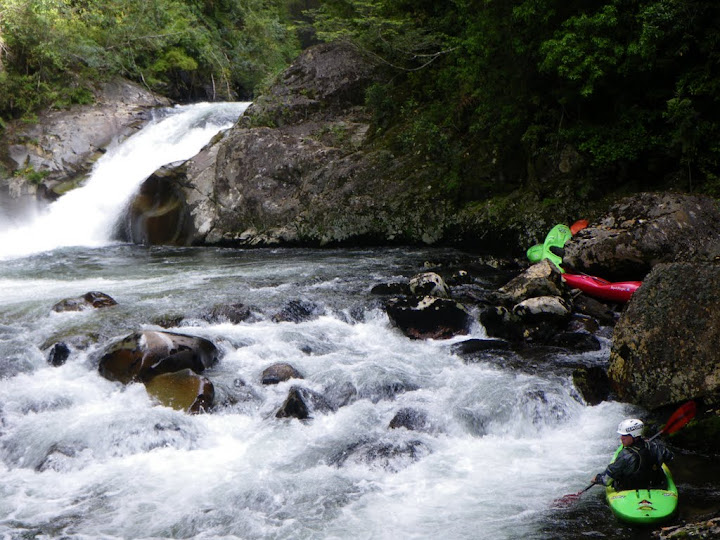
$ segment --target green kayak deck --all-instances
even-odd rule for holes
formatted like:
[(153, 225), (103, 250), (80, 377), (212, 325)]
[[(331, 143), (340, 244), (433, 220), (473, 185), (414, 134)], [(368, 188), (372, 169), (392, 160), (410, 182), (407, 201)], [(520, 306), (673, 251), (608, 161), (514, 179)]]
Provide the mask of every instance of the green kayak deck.
[[(606, 487), (606, 499), (612, 511), (617, 518), (628, 523), (643, 524), (650, 524), (659, 523), (672, 517), (677, 510), (678, 500), (678, 491), (670, 471), (664, 463), (662, 468), (667, 480), (667, 489), (644, 489), (616, 491), (612, 485)], [(622, 448), (622, 446), (615, 452), (615, 459)]]

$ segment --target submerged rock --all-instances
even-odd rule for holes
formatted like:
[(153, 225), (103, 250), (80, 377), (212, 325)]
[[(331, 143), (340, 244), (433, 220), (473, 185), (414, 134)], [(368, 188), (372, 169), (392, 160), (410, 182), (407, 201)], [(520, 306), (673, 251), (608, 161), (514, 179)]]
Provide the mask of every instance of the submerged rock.
[(287, 363), (276, 363), (263, 370), (261, 377), (262, 384), (267, 385), (272, 385), (289, 380), (293, 378), (302, 379), (303, 377), (301, 373), (296, 370), (293, 366)]
[(101, 308), (117, 305), (117, 302), (107, 294), (93, 291), (87, 293), (80, 297), (65, 299), (55, 304), (51, 309), (56, 312), (79, 311), (88, 309)]

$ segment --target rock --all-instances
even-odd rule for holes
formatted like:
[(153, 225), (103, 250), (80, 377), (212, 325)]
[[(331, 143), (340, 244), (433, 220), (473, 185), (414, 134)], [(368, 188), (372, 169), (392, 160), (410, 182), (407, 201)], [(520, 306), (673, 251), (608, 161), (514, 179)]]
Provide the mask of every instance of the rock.
[(148, 394), (164, 406), (191, 413), (208, 412), (213, 404), (215, 391), (211, 381), (189, 369), (158, 375), (144, 383)]
[(558, 332), (551, 337), (547, 344), (549, 345), (571, 350), (575, 352), (582, 352), (597, 351), (601, 349), (601, 344), (597, 337), (585, 332)]
[(314, 46), (305, 50), (279, 78), (273, 86), (250, 106), (246, 114), (259, 120), (280, 127), (307, 121), (308, 117), (330, 112), (336, 115), (354, 106), (363, 105), (365, 101), (365, 91), (371, 84), (383, 80), (379, 62), (348, 42), (337, 42)]
[(499, 291), (509, 296), (513, 303), (517, 304), (529, 298), (545, 296), (554, 296), (561, 297), (567, 294), (567, 289), (562, 283), (561, 274), (557, 267), (549, 261), (545, 259), (540, 262), (533, 265), (500, 288)]
[(328, 459), (329, 464), (340, 467), (348, 463), (364, 464), (393, 472), (401, 470), (431, 453), (430, 448), (420, 440), (413, 440), (400, 442), (382, 441), (375, 441), (363, 439), (349, 446)]
[(199, 374), (217, 362), (219, 352), (213, 343), (203, 338), (159, 331), (144, 331), (132, 334), (108, 346), (102, 354), (99, 364), (99, 371), (102, 376), (110, 380), (126, 383), (138, 380), (147, 381), (160, 374), (181, 371), (188, 368)]
[(333, 409), (329, 402), (321, 395), (311, 390), (297, 386), (293, 386), (290, 390), (287, 398), (276, 414), (276, 418), (296, 418), (302, 420), (310, 418), (314, 412), (331, 412)]
[(388, 428), (393, 429), (404, 428), (411, 431), (428, 431), (431, 427), (427, 414), (425, 411), (412, 408), (403, 408), (398, 411), (390, 422)]
[(584, 367), (573, 370), (572, 376), (575, 387), (588, 405), (593, 406), (607, 400), (610, 393), (610, 382), (606, 372), (602, 367), (596, 366), (586, 368)]
[(52, 199), (69, 185), (81, 181), (90, 171), (94, 163), (110, 145), (131, 135), (151, 120), (150, 110), (155, 107), (171, 105), (169, 101), (150, 92), (141, 86), (124, 80), (116, 80), (99, 84), (95, 94), (96, 104), (75, 106), (67, 110), (50, 110), (40, 114), (37, 123), (29, 125), (18, 122), (5, 131), (6, 135), (1, 142), (2, 146), (7, 146), (9, 159), (5, 163), (10, 172), (26, 170), (47, 175), (43, 181), (44, 190), (38, 190), (32, 182), (26, 181), (22, 187), (11, 190), (13, 195), (19, 195), (22, 191), (40, 194), (45, 191)]
[(51, 366), (58, 367), (64, 365), (68, 358), (69, 358), (70, 352), (68, 345), (62, 342), (59, 342), (54, 345), (49, 352), (47, 361)]
[(303, 300), (292, 300), (287, 303), (280, 312), (276, 313), (271, 319), (275, 322), (289, 322), (298, 323), (316, 319), (318, 318), (322, 311), (321, 307), (314, 303)]
[(336, 410), (353, 402), (358, 398), (358, 390), (351, 382), (347, 381), (346, 382), (333, 384), (324, 389), (323, 394), (333, 410)]
[(519, 317), (524, 322), (528, 322), (535, 323), (540, 321), (553, 323), (559, 326), (567, 323), (572, 311), (571, 306), (564, 299), (559, 296), (539, 296), (524, 300), (516, 305), (513, 309), (513, 313)]
[(272, 385), (289, 380), (293, 378), (302, 379), (303, 377), (292, 365), (285, 363), (276, 363), (263, 370), (261, 377), (262, 385)]
[[(191, 219), (190, 244), (242, 246), (305, 245), (341, 245), (350, 242), (380, 243), (421, 242), (431, 244), (440, 240), (456, 218), (452, 203), (438, 198), (438, 172), (431, 161), (418, 167), (414, 156), (398, 156), (386, 149), (372, 147), (365, 143), (371, 119), (369, 111), (359, 104), (357, 92), (375, 82), (376, 61), (365, 69), (368, 59), (342, 44), (335, 43), (307, 51), (281, 78), (280, 83), (248, 108), (240, 122), (187, 162), (186, 178), (176, 180), (182, 186)], [(342, 133), (342, 136), (327, 136), (328, 132)]]
[(117, 227), (119, 239), (137, 244), (150, 245), (184, 245), (188, 243), (189, 237), (189, 216), (184, 194), (173, 177), (184, 176), (184, 169), (181, 165), (180, 173), (170, 165), (161, 168), (143, 182), (129, 204)]
[(251, 318), (252, 313), (249, 307), (241, 303), (235, 303), (233, 304), (223, 304), (214, 306), (210, 311), (202, 316), (202, 318), (210, 322), (229, 322), (233, 324), (238, 324)]
[(717, 345), (720, 341), (720, 265), (707, 263), (672, 263), (657, 265), (646, 278), (642, 286), (633, 296), (615, 327), (608, 374), (619, 399), (637, 404), (651, 410), (669, 404), (679, 403), (692, 398), (702, 397), (712, 403), (720, 403), (720, 364), (717, 360)]
[(501, 306), (494, 306), (481, 309), (479, 316), (480, 322), (485, 329), (488, 336), (513, 341), (513, 342), (522, 340), (523, 336), (523, 328), (521, 322), (520, 317), (505, 307)]
[(395, 282), (393, 283), (379, 284), (372, 287), (371, 294), (377, 295), (392, 296), (411, 295), (410, 287), (408, 283), (403, 283)]
[(720, 253), (720, 209), (716, 200), (709, 197), (668, 193), (641, 193), (622, 200), (612, 207), (606, 216), (597, 223), (581, 231), (566, 243), (563, 262), (566, 269), (570, 268), (613, 281), (642, 280), (655, 265), (664, 262), (713, 261)]
[(445, 339), (458, 335), (467, 334), (473, 318), (462, 305), (452, 300), (426, 296), (421, 298), (394, 298), (387, 301), (385, 308), (387, 313), (392, 322), (407, 336), (414, 339)]
[(107, 294), (100, 292), (89, 292), (81, 297), (65, 299), (55, 304), (51, 309), (56, 312), (75, 311), (81, 311), (86, 309), (101, 308), (117, 305), (117, 302)]
[(440, 275), (433, 272), (426, 272), (412, 277), (409, 284), (410, 291), (412, 295), (425, 296), (430, 296), (440, 298), (449, 298), (449, 290), (447, 285)]
[(664, 527), (659, 530), (652, 533), (653, 537), (660, 540), (709, 540), (713, 538), (720, 538), (720, 516), (716, 510), (714, 517), (706, 517), (692, 523)]
[(452, 353), (462, 356), (472, 355), (479, 352), (492, 351), (502, 351), (511, 350), (512, 348), (511, 344), (506, 341), (494, 339), (471, 339), (456, 344), (451, 347)]

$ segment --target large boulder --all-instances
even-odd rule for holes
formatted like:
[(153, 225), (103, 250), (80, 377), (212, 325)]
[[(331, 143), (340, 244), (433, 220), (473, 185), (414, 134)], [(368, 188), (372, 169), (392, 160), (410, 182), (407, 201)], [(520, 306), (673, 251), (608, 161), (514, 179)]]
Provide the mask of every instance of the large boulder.
[(570, 268), (613, 281), (642, 280), (655, 265), (664, 262), (711, 261), (720, 254), (720, 209), (717, 200), (708, 197), (668, 193), (641, 193), (624, 199), (613, 206), (605, 217), (596, 224), (582, 230), (566, 243), (563, 258), (565, 269)]
[(615, 327), (608, 372), (613, 388), (619, 399), (653, 409), (687, 400), (700, 398), (706, 403), (720, 403), (720, 364), (717, 351), (720, 340), (720, 264), (669, 263), (656, 266), (630, 301)]
[(99, 364), (99, 371), (102, 376), (110, 380), (126, 383), (137, 381), (148, 381), (157, 375), (189, 369), (199, 374), (216, 363), (220, 353), (212, 342), (204, 338), (161, 331), (143, 331), (134, 333), (108, 346), (102, 353)]
[(369, 85), (383, 79), (382, 64), (350, 43), (343, 41), (329, 44), (322, 44), (306, 49), (280, 77), (276, 83), (248, 109), (248, 113), (260, 120), (279, 126), (304, 122), (310, 117), (326, 111), (331, 112), (333, 116), (345, 112), (348, 108), (364, 104), (365, 98), (365, 91)]

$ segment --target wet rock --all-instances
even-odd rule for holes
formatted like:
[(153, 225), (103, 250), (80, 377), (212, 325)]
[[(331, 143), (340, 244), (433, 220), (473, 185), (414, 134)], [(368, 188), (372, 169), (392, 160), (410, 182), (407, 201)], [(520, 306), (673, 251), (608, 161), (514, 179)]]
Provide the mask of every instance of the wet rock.
[(601, 349), (601, 344), (597, 337), (588, 333), (582, 332), (559, 332), (549, 339), (547, 344), (549, 345), (571, 350), (575, 352), (582, 352), (597, 351)]
[(709, 197), (671, 193), (640, 193), (624, 199), (613, 206), (599, 222), (581, 231), (567, 242), (563, 259), (564, 266), (612, 281), (643, 280), (650, 270), (659, 263), (698, 261), (713, 261), (720, 253), (720, 209), (717, 200)]
[(333, 384), (324, 389), (323, 394), (333, 409), (336, 410), (353, 402), (358, 398), (358, 390), (351, 382), (347, 381), (347, 382), (337, 384)]
[(692, 523), (687, 524), (664, 527), (659, 530), (652, 533), (652, 537), (661, 540), (709, 540), (715, 538), (720, 538), (720, 514), (716, 511), (713, 517), (706, 517)]
[(447, 285), (439, 274), (432, 272), (426, 272), (413, 276), (410, 280), (409, 287), (412, 295), (423, 296), (428, 296), (440, 298), (449, 298), (449, 290)]
[(241, 303), (235, 303), (233, 304), (228, 304), (216, 305), (207, 313), (203, 315), (203, 319), (213, 323), (224, 322), (229, 322), (233, 324), (238, 324), (251, 318), (252, 313), (249, 307)]
[(452, 353), (461, 356), (468, 356), (479, 352), (492, 351), (502, 351), (511, 350), (512, 348), (511, 344), (507, 341), (494, 339), (471, 339), (456, 344), (451, 347)]
[(464, 306), (452, 300), (427, 296), (422, 298), (394, 298), (387, 301), (385, 307), (386, 311), (393, 324), (397, 327), (407, 336), (414, 339), (447, 339), (453, 336), (467, 334), (473, 319)]
[(380, 284), (373, 286), (370, 293), (376, 295), (395, 296), (407, 295), (411, 294), (410, 287), (408, 283), (393, 282), (394, 283), (390, 283)]
[(147, 381), (160, 374), (191, 369), (198, 374), (215, 364), (219, 356), (218, 350), (212, 342), (203, 338), (160, 331), (145, 331), (132, 334), (108, 346), (101, 355), (98, 369), (101, 375), (110, 380), (126, 383), (137, 380)]
[(213, 405), (215, 392), (211, 381), (189, 369), (185, 369), (180, 371), (158, 375), (144, 383), (148, 394), (164, 406), (190, 413), (208, 412)]
[(488, 336), (509, 340), (514, 342), (522, 340), (523, 336), (523, 329), (520, 317), (502, 305), (482, 308), (479, 315), (480, 322), (485, 329)]
[(70, 355), (70, 348), (63, 341), (54, 345), (49, 352), (47, 360), (48, 364), (57, 367), (64, 365)]
[(310, 418), (314, 412), (326, 413), (334, 411), (331, 404), (320, 394), (309, 389), (297, 386), (293, 386), (290, 390), (288, 396), (283, 404), (276, 414), (276, 418), (296, 418), (302, 420)]
[(367, 399), (374, 403), (384, 400), (394, 400), (399, 395), (404, 393), (418, 390), (420, 387), (412, 383), (397, 381), (399, 382), (383, 383), (366, 387), (359, 390), (358, 395), (359, 399)]
[(72, 465), (79, 453), (84, 448), (79, 444), (75, 445), (62, 443), (58, 443), (52, 445), (48, 450), (45, 456), (42, 460), (34, 469), (38, 472), (44, 472), (50, 470), (60, 472), (68, 470)]
[(615, 326), (608, 373), (614, 390), (620, 400), (631, 402), (651, 410), (666, 405), (701, 397), (711, 403), (720, 404), (720, 364), (717, 360), (717, 345), (720, 341), (720, 265), (714, 264), (671, 263), (657, 265), (646, 278), (643, 285), (633, 296)]
[(425, 411), (412, 408), (403, 408), (398, 411), (389, 423), (389, 428), (392, 429), (404, 428), (411, 431), (428, 431), (431, 427), (427, 414)]
[(591, 406), (597, 405), (608, 399), (610, 392), (610, 381), (604, 368), (596, 366), (586, 368), (584, 367), (575, 369), (572, 374), (572, 377), (574, 385), (586, 403)]
[(321, 307), (316, 304), (315, 303), (303, 300), (292, 300), (285, 305), (282, 310), (273, 316), (272, 319), (275, 322), (289, 322), (300, 323), (318, 318), (322, 311)]
[[(189, 231), (189, 217), (184, 195), (173, 178), (173, 171), (166, 165), (143, 182), (130, 202), (128, 207), (123, 216), (119, 219), (118, 230), (120, 239), (137, 244), (148, 245), (184, 245), (188, 243)], [(174, 173), (184, 175), (184, 170), (180, 173)]]
[(262, 385), (272, 385), (289, 380), (293, 378), (301, 379), (303, 378), (302, 374), (291, 365), (287, 363), (276, 363), (263, 370), (261, 377)]
[(393, 472), (401, 470), (431, 453), (430, 448), (420, 440), (413, 440), (401, 442), (381, 441), (373, 441), (365, 439), (352, 444), (330, 458), (329, 464), (341, 467), (347, 463), (365, 464), (375, 468), (380, 468)]
[(583, 294), (578, 294), (573, 297), (573, 310), (577, 313), (589, 316), (598, 321), (598, 324), (605, 326), (614, 326), (620, 314), (609, 307), (608, 305)]
[(100, 292), (89, 292), (78, 298), (71, 298), (65, 299), (55, 304), (51, 309), (56, 312), (77, 311), (82, 311), (88, 309), (110, 307), (118, 304), (117, 302), (107, 294)]

